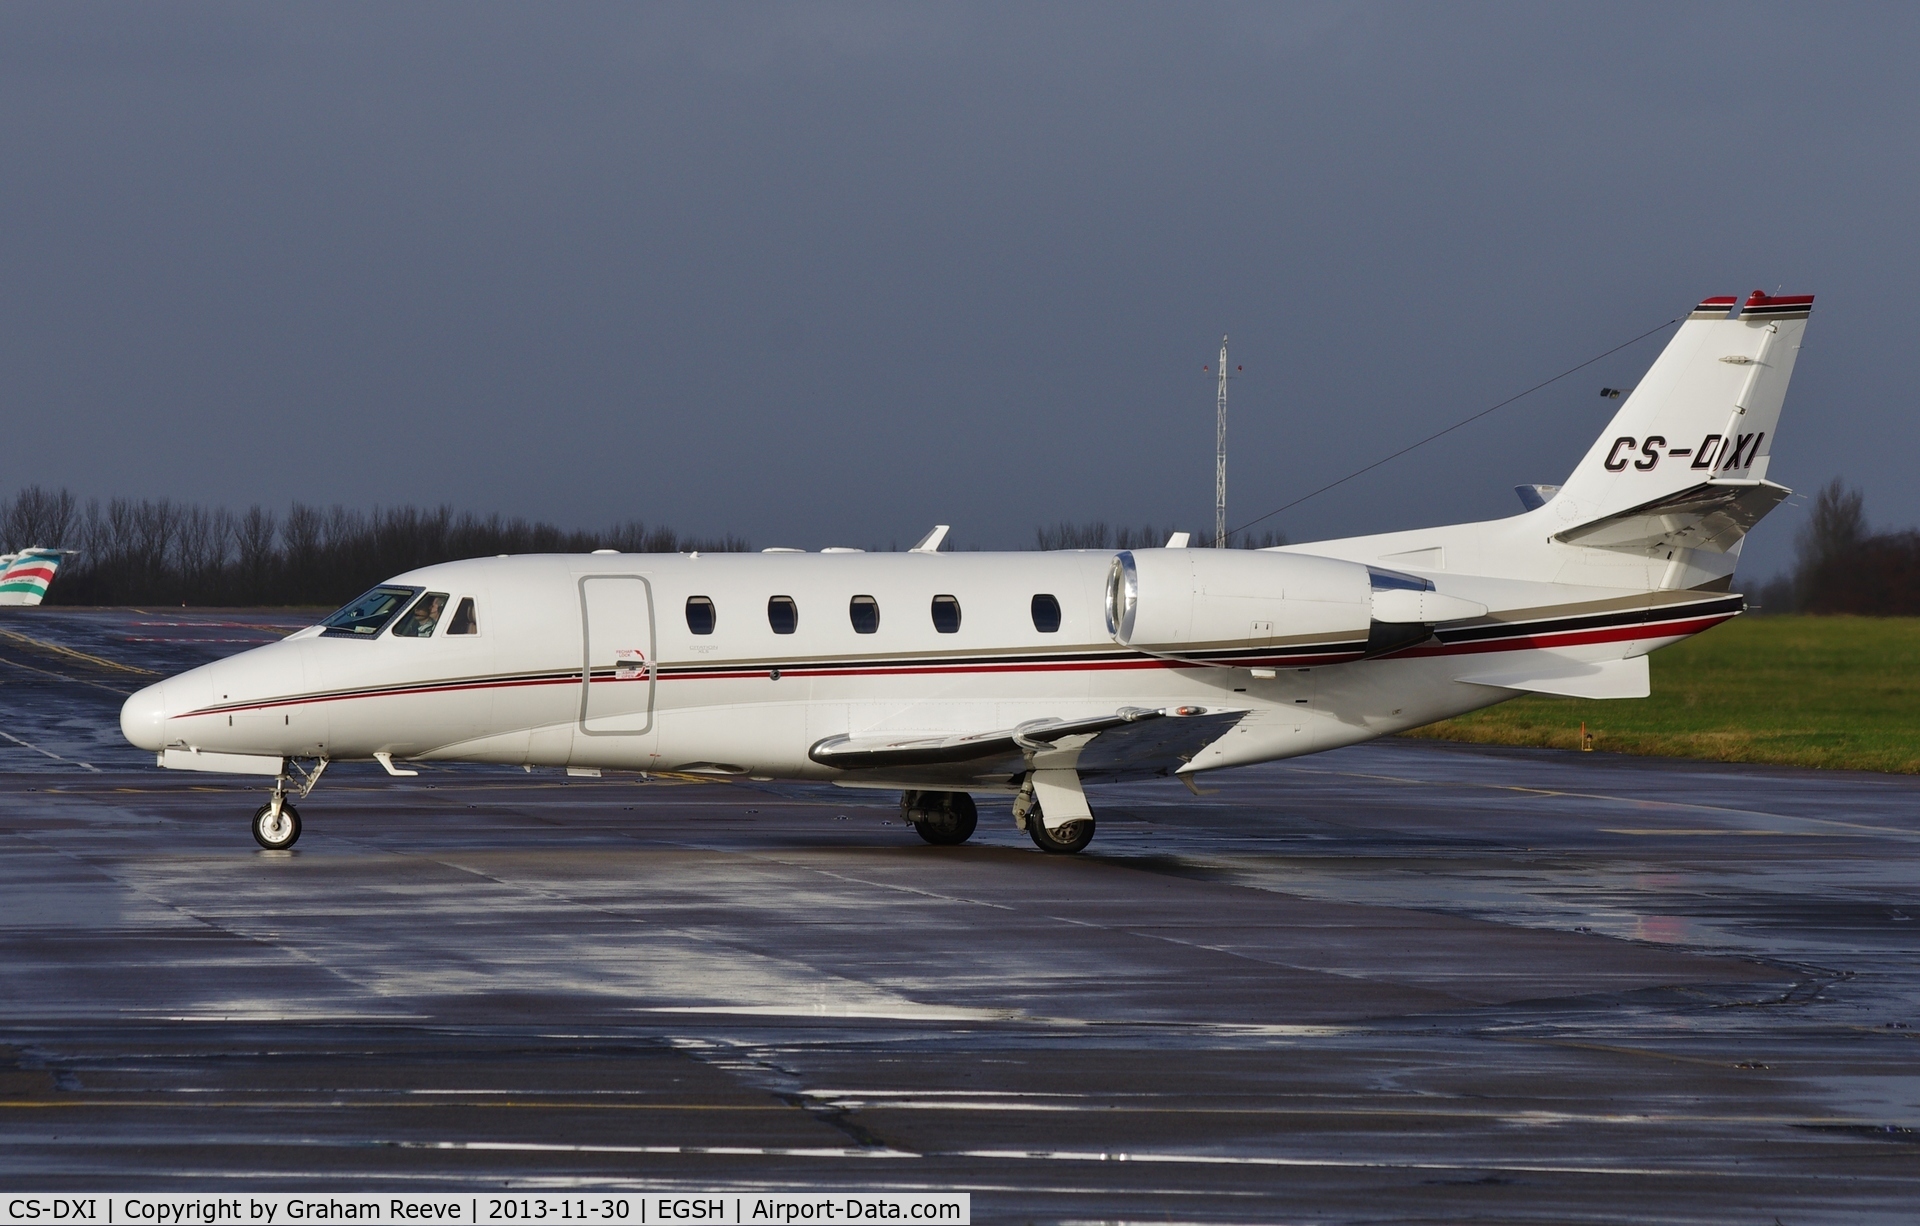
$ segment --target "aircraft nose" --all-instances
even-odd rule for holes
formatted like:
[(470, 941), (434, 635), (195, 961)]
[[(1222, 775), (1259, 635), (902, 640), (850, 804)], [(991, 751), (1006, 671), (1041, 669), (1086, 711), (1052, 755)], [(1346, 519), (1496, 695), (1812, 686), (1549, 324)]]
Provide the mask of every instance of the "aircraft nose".
[(156, 684), (137, 691), (123, 705), (120, 719), (122, 731), (127, 741), (138, 748), (157, 752), (163, 748), (164, 740), (165, 697), (162, 685)]

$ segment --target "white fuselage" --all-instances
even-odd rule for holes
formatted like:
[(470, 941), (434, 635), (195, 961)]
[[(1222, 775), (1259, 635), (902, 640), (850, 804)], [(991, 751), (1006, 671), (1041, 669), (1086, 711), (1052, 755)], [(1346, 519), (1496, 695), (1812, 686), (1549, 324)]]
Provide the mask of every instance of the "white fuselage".
[[(414, 637), (341, 638), (317, 628), (164, 681), (129, 700), (122, 722), (130, 740), (180, 767), (235, 758), (413, 759), (736, 774), (898, 787), (1012, 789), (1019, 764), (972, 762), (850, 769), (819, 763), (809, 751), (829, 738), (966, 736), (1046, 720), (1098, 717), (1126, 708), (1194, 708), (1239, 714), (1206, 744), (1181, 754), (1172, 770), (1191, 771), (1277, 759), (1363, 741), (1498, 702), (1518, 692), (1457, 679), (1484, 666), (1489, 655), (1611, 660), (1635, 656), (1733, 615), (1739, 600), (1720, 593), (1663, 592), (1438, 575), (1438, 590), (1488, 607), (1487, 615), (1385, 658), (1363, 659), (1368, 614), (1361, 608), (1354, 632), (1288, 633), (1288, 611), (1234, 623), (1249, 630), (1189, 647), (1123, 647), (1105, 617), (1111, 550), (1038, 553), (813, 553), (517, 556), (446, 563), (396, 576), (392, 584), (475, 602), (476, 633)], [(1165, 760), (1090, 774), (1090, 780), (1170, 773)], [(856, 596), (877, 605), (878, 627), (861, 634), (849, 609)], [(776, 633), (768, 602), (787, 597), (797, 615), (791, 633)], [(711, 633), (692, 632), (688, 601), (712, 602)], [(958, 628), (936, 628), (935, 598), (958, 603)], [(1058, 629), (1036, 626), (1035, 597), (1058, 603)], [(1365, 565), (1312, 559), (1320, 566), (1354, 568), (1365, 601)], [(1348, 595), (1306, 592), (1320, 611)], [(1258, 557), (1280, 567), (1298, 558), (1263, 551)]]

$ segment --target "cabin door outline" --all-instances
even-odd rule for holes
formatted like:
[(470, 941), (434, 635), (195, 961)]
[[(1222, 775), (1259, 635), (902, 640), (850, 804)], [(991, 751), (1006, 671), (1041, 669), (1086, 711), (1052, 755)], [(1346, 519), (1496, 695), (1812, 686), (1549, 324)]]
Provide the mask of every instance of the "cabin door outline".
[(633, 736), (652, 732), (657, 681), (657, 644), (651, 582), (643, 575), (583, 575), (578, 582), (582, 623), (583, 664), (578, 729), (585, 736)]

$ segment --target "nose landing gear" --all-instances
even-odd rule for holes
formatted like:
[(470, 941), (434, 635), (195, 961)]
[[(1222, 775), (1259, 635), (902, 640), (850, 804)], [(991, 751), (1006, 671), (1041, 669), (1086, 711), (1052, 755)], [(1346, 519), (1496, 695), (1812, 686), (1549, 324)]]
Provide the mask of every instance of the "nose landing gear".
[(298, 810), (287, 800), (290, 792), (303, 801), (317, 784), (329, 763), (327, 758), (317, 758), (309, 769), (296, 759), (283, 759), (281, 772), (277, 778), (269, 801), (255, 812), (252, 821), (252, 836), (263, 849), (284, 851), (297, 841), (301, 832), (301, 820)]

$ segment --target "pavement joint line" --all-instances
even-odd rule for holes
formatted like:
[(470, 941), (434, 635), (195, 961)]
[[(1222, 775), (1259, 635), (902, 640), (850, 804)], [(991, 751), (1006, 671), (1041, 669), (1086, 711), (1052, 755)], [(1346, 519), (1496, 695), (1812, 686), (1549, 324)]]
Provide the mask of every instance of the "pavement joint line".
[(1447, 787), (1505, 791), (1555, 798), (1594, 800), (1633, 806), (1692, 810), (1832, 826), (1869, 833), (1891, 835), (1907, 839), (1920, 839), (1920, 831), (1734, 807), (1642, 797), (1625, 797), (1606, 794), (1535, 788), (1522, 785), (1488, 783), (1472, 780), (1453, 779), (1437, 780), (1289, 765), (1288, 769), (1301, 772), (1380, 781), (1427, 787)]
[(16, 660), (0, 656), (0, 663), (29, 672), (77, 684), (105, 690), (126, 697), (130, 697), (132, 692), (98, 682), (28, 665)]
[[(1728, 1061), (1678, 1055), (1647, 1048), (1559, 1039), (1504, 1035), (1490, 1035), (1493, 1041), (1499, 1042), (1628, 1055), (1680, 1064), (1727, 1069), (1738, 1069), (1738, 1063)], [(1768, 1070), (1742, 1069), (1743, 1073)]]
[[(655, 933), (670, 935), (693, 945), (727, 949), (737, 956), (762, 959), (780, 965), (795, 965), (794, 961), (735, 942), (704, 935), (679, 927), (667, 927), (647, 917), (630, 914), (603, 904), (586, 901), (556, 890), (539, 888), (509, 880), (439, 855), (419, 855), (418, 859), (440, 866), (454, 872), (467, 874), (507, 890), (596, 913), (618, 922), (641, 926)], [(871, 988), (875, 986), (804, 963), (797, 963), (817, 976), (823, 974), (840, 983), (850, 983)], [(306, 956), (278, 939), (266, 942), (277, 949), (287, 949), (299, 956)], [(384, 853), (384, 849), (349, 837), (340, 840), (356, 846), (371, 846), (374, 851)], [(686, 1006), (687, 1011), (705, 1011), (701, 1006)], [(909, 1004), (919, 1004), (910, 998), (900, 997)], [(242, 939), (261, 939), (232, 933)], [(217, 924), (221, 931), (232, 931)], [(789, 1011), (780, 1016), (794, 1015)], [(316, 965), (326, 965), (314, 959)]]
[[(1136, 926), (1115, 925), (1066, 916), (1043, 914), (1040, 918), (1053, 922), (1147, 940), (1159, 941), (1187, 949), (1200, 950), (1266, 967), (1278, 967), (1297, 972), (1365, 983), (1393, 983), (1410, 988), (1418, 986), (1414, 981), (1358, 974), (1337, 969), (1257, 956), (1251, 953), (1185, 939), (1162, 933), (1142, 930)], [(752, 856), (841, 880), (958, 904), (967, 904), (1013, 912), (1020, 910), (1009, 905), (939, 893), (912, 886), (874, 881), (773, 857)], [(1082, 862), (1130, 866), (1112, 858), (1093, 858)], [(1472, 1003), (1454, 994), (1443, 993), (1465, 1004)], [(1307, 895), (1289, 894), (1287, 896), (1307, 900)], [(1259, 889), (1234, 884), (1233, 888)], [(1724, 956), (1703, 952), (1702, 956)], [(1056, 1019), (1065, 1023), (1075, 1019)], [(1279, 891), (1260, 891), (1266, 893), (1284, 893)]]
[(89, 771), (99, 773), (99, 768), (89, 763), (64, 757), (25, 740), (11, 733), (0, 729), (0, 736), (19, 745), (56, 761), (79, 766)]
[[(1350, 1107), (1319, 1103), (1296, 1106), (1203, 1107), (1129, 1103), (1039, 1104), (1017, 1100), (977, 1101), (868, 1100), (850, 1095), (844, 1103), (824, 1095), (817, 1104), (852, 1111), (893, 1110), (1055, 1114), (1072, 1113), (1243, 1117), (1308, 1117), (1426, 1119), (1563, 1124), (1588, 1123), (1616, 1125), (1733, 1124), (1791, 1127), (1870, 1126), (1877, 1121), (1856, 1117), (1821, 1114), (1800, 1115), (1718, 1112), (1582, 1112), (1565, 1110), (1476, 1108), (1454, 1105)], [(506, 1101), (459, 1097), (472, 1092), (444, 1091), (445, 1099), (408, 1100), (383, 1091), (363, 1092), (363, 1099), (335, 1093), (324, 1099), (257, 1099), (235, 1098), (170, 1101), (157, 1096), (181, 1091), (157, 1091), (110, 1098), (42, 1099), (0, 1099), (0, 1110), (119, 1108), (307, 1110), (312, 1109), (458, 1109), (789, 1114), (796, 1107), (781, 1101), (753, 1104), (592, 1102), (563, 1100)], [(1567, 1044), (1595, 1050), (1653, 1054), (1597, 1045)]]
[(324, 1101), (288, 1099), (274, 1100), (251, 1100), (245, 1099), (174, 1101), (144, 1097), (106, 1099), (52, 1100), (0, 1099), (0, 1109), (126, 1108), (187, 1110), (208, 1109), (226, 1110), (361, 1109), (389, 1110), (403, 1108), (451, 1110), (498, 1109), (622, 1111), (751, 1112), (790, 1113), (795, 1108), (776, 1102), (761, 1105), (546, 1102), (461, 1101), (448, 1099), (425, 1101), (370, 1097), (363, 1101), (336, 1096)]
[(33, 638), (12, 630), (0, 629), (0, 636), (36, 650), (70, 658), (106, 670), (145, 676), (161, 676), (156, 670), (125, 664), (56, 644)]
[(1695, 1178), (1724, 1169), (1711, 1164), (1668, 1168), (1498, 1162), (1438, 1162), (1289, 1157), (1262, 1155), (1187, 1154), (1122, 1151), (1066, 1151), (962, 1150), (930, 1153), (926, 1157), (950, 1158), (955, 1157), (1055, 1161), (1132, 1162), (1147, 1164), (1171, 1164), (1383, 1170), (1495, 1171), (1528, 1174), (1630, 1175)]
[(799, 1147), (620, 1145), (487, 1141), (453, 1141), (431, 1142), (400, 1141), (389, 1143), (401, 1148), (425, 1148), (479, 1151), (585, 1153), (656, 1155), (883, 1159), (914, 1159), (928, 1156), (917, 1152), (886, 1147)]
[(395, 1147), (502, 1152), (771, 1157), (938, 1159), (968, 1158), (1008, 1161), (1114, 1162), (1165, 1165), (1236, 1166), (1279, 1168), (1439, 1171), (1494, 1171), (1524, 1174), (1562, 1174), (1693, 1178), (1724, 1170), (1721, 1164), (1674, 1165), (1669, 1167), (1497, 1162), (1444, 1162), (1293, 1157), (1274, 1155), (1234, 1155), (1116, 1150), (1055, 1150), (976, 1149), (915, 1151), (892, 1148), (627, 1145), (492, 1141), (393, 1141)]
[[(286, 943), (277, 932), (270, 937), (250, 934), (237, 930), (226, 923), (197, 913), (182, 904), (156, 894), (141, 880), (113, 870), (78, 852), (52, 845), (30, 833), (11, 831), (14, 835), (46, 852), (83, 866), (153, 906), (170, 911), (192, 923), (236, 941), (265, 947), (304, 963), (363, 992), (377, 996), (383, 994), (377, 985), (362, 982), (297, 945)], [(113, 864), (121, 863), (108, 856)]]

